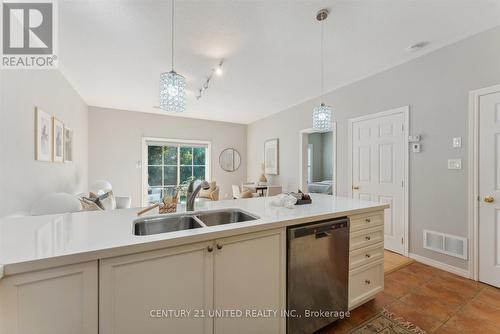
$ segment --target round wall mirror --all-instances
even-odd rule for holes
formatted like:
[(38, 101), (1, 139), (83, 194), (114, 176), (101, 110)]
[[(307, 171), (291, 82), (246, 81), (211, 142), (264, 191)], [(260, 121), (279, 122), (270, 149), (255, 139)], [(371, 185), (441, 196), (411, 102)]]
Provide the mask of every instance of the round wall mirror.
[(229, 172), (233, 172), (237, 170), (240, 166), (241, 162), (241, 157), (238, 151), (232, 148), (226, 148), (228, 149), (224, 149), (220, 155), (219, 160), (220, 167), (225, 171)]

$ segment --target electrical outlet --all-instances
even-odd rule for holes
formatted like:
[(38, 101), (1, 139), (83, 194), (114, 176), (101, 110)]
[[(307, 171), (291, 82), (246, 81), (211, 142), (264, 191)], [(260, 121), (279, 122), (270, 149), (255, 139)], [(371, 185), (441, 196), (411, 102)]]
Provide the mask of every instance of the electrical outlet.
[(462, 160), (460, 159), (449, 159), (448, 162), (448, 169), (453, 170), (458, 170), (462, 169)]
[(460, 137), (456, 137), (454, 138), (453, 139), (453, 148), (461, 148), (462, 146), (462, 138)]

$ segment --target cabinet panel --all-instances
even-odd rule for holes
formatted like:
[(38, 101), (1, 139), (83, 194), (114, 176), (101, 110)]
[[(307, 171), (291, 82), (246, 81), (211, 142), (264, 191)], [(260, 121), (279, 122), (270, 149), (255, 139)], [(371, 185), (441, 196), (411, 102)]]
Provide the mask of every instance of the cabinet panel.
[(365, 229), (383, 225), (384, 223), (384, 211), (379, 211), (381, 212), (377, 212), (352, 216), (350, 218), (350, 231), (353, 232)]
[(85, 263), (12, 276), (0, 280), (0, 333), (11, 334), (98, 334), (98, 280), (97, 261)]
[(361, 266), (365, 265), (384, 258), (384, 247), (383, 243), (379, 243), (374, 245), (363, 248), (358, 249), (350, 252), (349, 266), (350, 270), (354, 269)]
[(374, 295), (383, 290), (384, 284), (384, 276), (383, 259), (350, 271), (349, 276), (349, 308), (351, 309), (360, 305), (371, 299)]
[[(213, 296), (213, 253), (207, 250), (207, 246), (213, 246), (213, 241), (189, 245), (102, 260), (100, 268), (100, 333), (104, 334), (169, 333), (212, 333), (212, 322), (210, 318), (196, 318), (196, 310), (212, 310)], [(184, 310), (192, 312), (181, 316), (165, 316), (168, 310), (180, 311)]]
[(215, 259), (215, 292), (214, 301), (215, 309), (245, 310), (278, 310), (278, 315), (267, 318), (262, 317), (252, 318), (215, 318), (214, 330), (217, 334), (250, 333), (285, 333), (285, 319), (280, 317), (280, 310), (286, 309), (286, 273), (286, 237), (284, 229), (275, 230), (216, 240)]
[(350, 233), (350, 249), (351, 251), (384, 241), (384, 236), (383, 225), (377, 227), (368, 229), (364, 229), (359, 231)]

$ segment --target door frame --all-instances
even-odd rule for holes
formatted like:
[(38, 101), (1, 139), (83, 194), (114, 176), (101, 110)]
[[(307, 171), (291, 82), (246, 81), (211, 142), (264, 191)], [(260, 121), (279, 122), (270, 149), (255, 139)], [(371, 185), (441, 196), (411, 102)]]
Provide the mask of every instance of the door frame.
[[(337, 186), (338, 182), (337, 177), (338, 173), (337, 172), (337, 122), (333, 121), (331, 126), (332, 136), (332, 166), (333, 170), (332, 177), (334, 180), (332, 191), (332, 195), (335, 196), (337, 195)], [(303, 136), (306, 134), (322, 132), (311, 128), (299, 130), (299, 183), (298, 185), (300, 190), (304, 191), (303, 176)]]
[(352, 151), (352, 133), (353, 124), (356, 122), (373, 119), (396, 114), (403, 114), (403, 138), (404, 160), (403, 167), (404, 171), (403, 176), (403, 197), (404, 195), (403, 203), (404, 223), (403, 230), (404, 228), (403, 237), (403, 255), (407, 257), (409, 256), (409, 156), (408, 141), (410, 122), (409, 116), (410, 106), (408, 105), (380, 112), (370, 114), (354, 118), (348, 119), (348, 186), (348, 196), (352, 199), (352, 184), (353, 180), (352, 169), (353, 160)]
[(471, 278), (477, 281), (479, 280), (479, 129), (479, 101), (482, 96), (500, 92), (500, 84), (475, 90), (469, 92), (469, 119), (468, 144), (470, 148), (468, 156), (470, 164), (468, 176), (468, 230), (470, 247), (469, 248), (469, 271)]

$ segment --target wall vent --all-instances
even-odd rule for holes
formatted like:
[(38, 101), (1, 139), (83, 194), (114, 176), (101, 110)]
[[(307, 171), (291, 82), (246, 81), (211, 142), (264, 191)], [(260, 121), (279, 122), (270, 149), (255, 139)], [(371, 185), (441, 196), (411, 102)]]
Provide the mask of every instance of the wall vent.
[(468, 243), (466, 238), (438, 232), (428, 230), (424, 230), (423, 233), (424, 244), (424, 248), (456, 257), (467, 260), (468, 258)]

